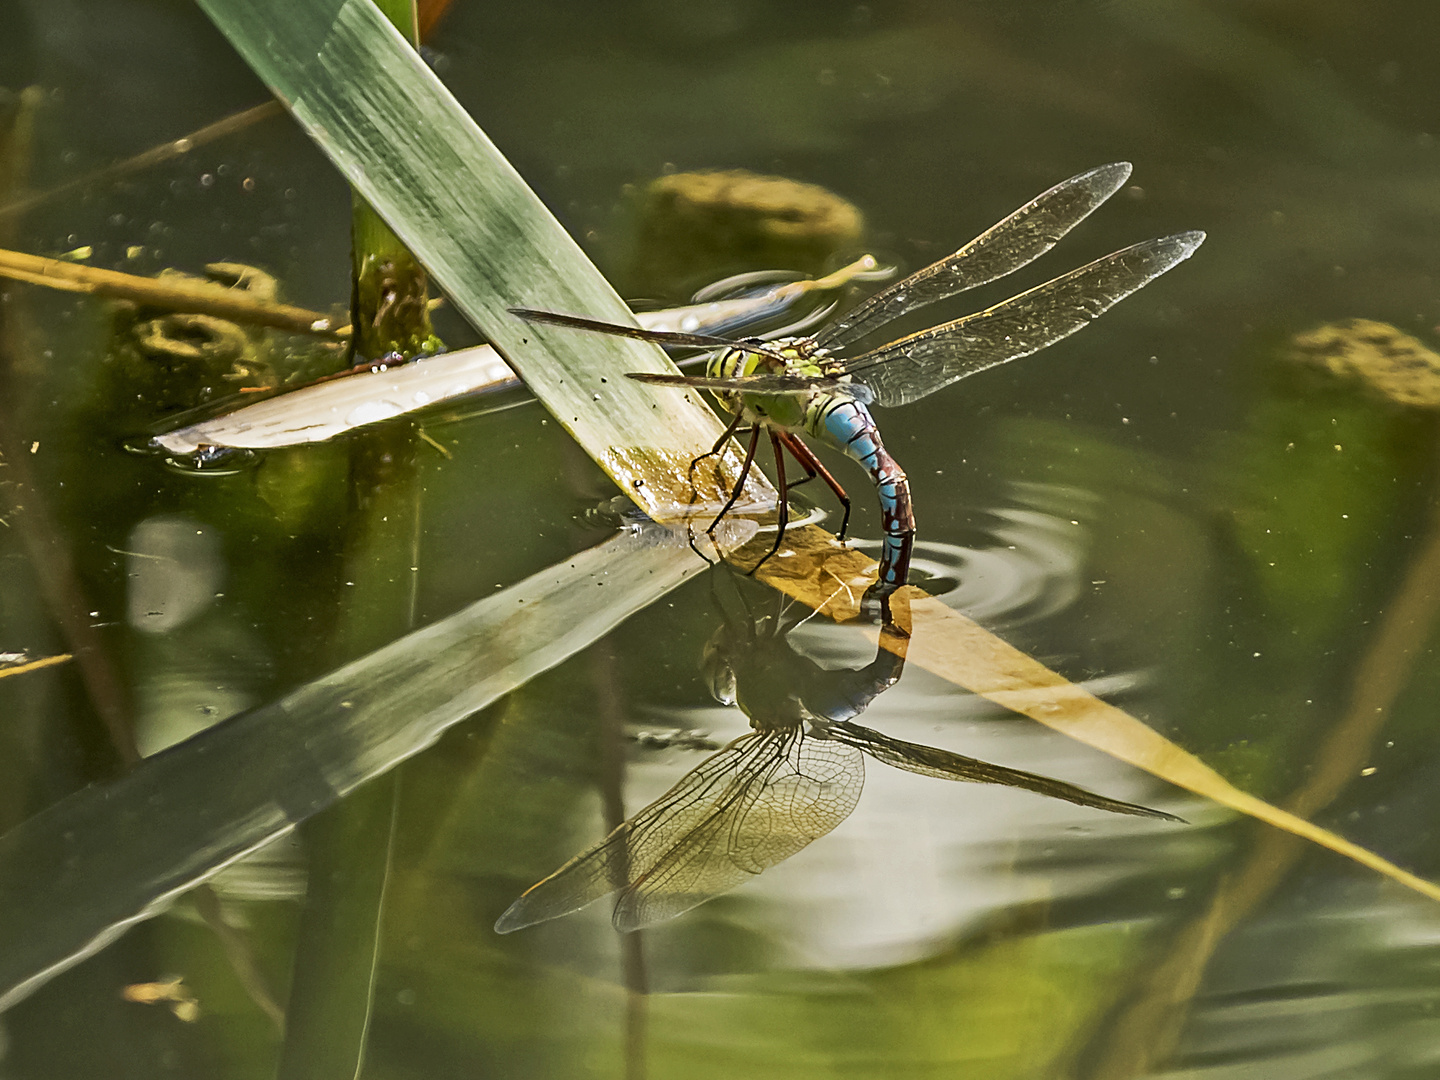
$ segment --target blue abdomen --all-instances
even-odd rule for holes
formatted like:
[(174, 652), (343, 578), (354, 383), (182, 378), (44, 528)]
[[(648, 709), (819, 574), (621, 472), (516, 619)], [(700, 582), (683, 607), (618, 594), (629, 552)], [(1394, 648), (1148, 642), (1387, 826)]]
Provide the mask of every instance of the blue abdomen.
[(883, 539), (878, 584), (881, 592), (889, 592), (906, 583), (915, 527), (907, 476), (884, 447), (877, 426), (864, 405), (846, 398), (824, 394), (811, 401), (805, 430), (858, 462), (869, 474), (876, 487), (881, 509)]

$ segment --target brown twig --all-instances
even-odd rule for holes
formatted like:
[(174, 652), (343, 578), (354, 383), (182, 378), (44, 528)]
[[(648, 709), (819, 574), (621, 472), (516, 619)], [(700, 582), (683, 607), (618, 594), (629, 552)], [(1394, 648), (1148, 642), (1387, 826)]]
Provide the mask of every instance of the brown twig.
[(95, 268), (15, 251), (0, 250), (0, 276), (62, 290), (133, 301), (144, 305), (178, 311), (195, 312), (300, 333), (333, 334), (336, 321), (322, 313), (262, 299), (247, 291), (199, 281), (154, 278)]

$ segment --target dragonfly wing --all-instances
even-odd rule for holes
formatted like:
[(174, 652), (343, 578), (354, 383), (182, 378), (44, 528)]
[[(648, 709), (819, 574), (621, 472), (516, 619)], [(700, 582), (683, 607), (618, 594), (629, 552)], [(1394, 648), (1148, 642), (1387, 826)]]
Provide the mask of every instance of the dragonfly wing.
[(1108, 798), (1059, 780), (974, 759), (940, 749), (893, 738), (851, 722), (828, 725), (827, 731), (831, 738), (856, 748), (893, 767), (937, 778), (999, 785), (1019, 788), (1080, 805), (1122, 814), (1176, 821), (1184, 820), (1170, 814), (1138, 805)]
[(834, 828), (852, 812), (864, 784), (863, 757), (856, 749), (837, 742), (805, 737), (798, 727), (757, 734), (765, 751), (752, 757), (752, 767), (734, 778), (724, 796), (713, 804), (716, 812), (678, 844), (673, 845), (648, 873), (641, 875), (619, 896), (613, 922), (622, 931), (639, 929), (676, 916), (783, 861)]
[(716, 392), (800, 395), (807, 395), (818, 391), (866, 403), (874, 399), (870, 389), (862, 384), (842, 382), (836, 379), (823, 377), (809, 378), (776, 374), (723, 377), (690, 376), (650, 373), (626, 373), (629, 378), (655, 385), (660, 385), (711, 390)]
[(878, 403), (887, 406), (905, 405), (967, 376), (1034, 353), (1082, 329), (1114, 305), (1191, 255), (1204, 239), (1204, 233), (1194, 231), (1151, 240), (1125, 248), (984, 310), (896, 341), (834, 366), (835, 372), (853, 374), (870, 386)]
[(494, 927), (501, 934), (574, 912), (650, 873), (673, 849), (691, 844), (693, 835), (717, 814), (736, 780), (770, 759), (760, 735), (746, 735), (711, 756), (680, 779), (670, 790), (617, 827), (602, 841), (576, 857), (524, 893), (501, 916)]
[(738, 349), (779, 359), (772, 351), (761, 345), (711, 335), (647, 329), (560, 313), (524, 308), (510, 308), (508, 312), (528, 321), (545, 323), (583, 330), (638, 339), (665, 346), (707, 349)]
[(1091, 169), (1052, 187), (946, 258), (877, 293), (816, 336), (821, 346), (834, 351), (863, 337), (904, 313), (1006, 276), (1047, 252), (1065, 235), (1117, 191), (1131, 174), (1131, 164), (1120, 162)]

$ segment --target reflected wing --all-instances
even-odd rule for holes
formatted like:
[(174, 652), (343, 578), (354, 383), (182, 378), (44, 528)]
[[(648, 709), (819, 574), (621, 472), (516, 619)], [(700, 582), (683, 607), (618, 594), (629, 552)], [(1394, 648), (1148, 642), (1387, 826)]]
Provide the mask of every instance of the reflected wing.
[(570, 328), (628, 337), (668, 346), (710, 349), (737, 349), (764, 355), (783, 362), (783, 358), (762, 345), (710, 335), (645, 329), (571, 315), (525, 308), (510, 308), (508, 312), (528, 321), (552, 324)]
[(1116, 252), (980, 312), (901, 339), (860, 356), (832, 365), (834, 373), (854, 374), (871, 387), (879, 404), (890, 406), (910, 403), (958, 380), (997, 365), (1032, 354), (1082, 329), (1118, 302), (1190, 256), (1205, 238), (1203, 232), (1189, 232), (1139, 243)]
[(797, 728), (748, 734), (707, 759), (654, 802), (615, 829), (609, 836), (525, 892), (496, 922), (496, 931), (505, 933), (573, 912), (618, 889), (623, 890), (614, 916), (617, 929), (632, 930), (677, 915), (778, 862), (830, 830), (852, 811), (863, 783), (863, 758), (850, 747), (805, 740)]
[(573, 912), (618, 889), (625, 888), (639, 876), (649, 872), (666, 853), (709, 820), (737, 782), (766, 764), (766, 747), (760, 735), (746, 735), (710, 757), (680, 779), (669, 791), (613, 830), (603, 841), (577, 856), (519, 897), (495, 924), (497, 932), (504, 933)]
[(635, 930), (672, 918), (781, 862), (836, 827), (854, 809), (864, 783), (863, 756), (855, 749), (832, 741), (806, 738), (797, 727), (745, 736), (755, 744), (754, 768), (740, 770), (721, 797), (712, 801), (712, 813), (685, 835), (678, 838), (646, 872), (631, 875), (633, 883), (619, 895), (613, 923), (621, 931)]
[(1164, 812), (1102, 796), (1062, 781), (969, 758), (941, 749), (892, 738), (881, 733), (850, 722), (827, 725), (829, 737), (858, 749), (885, 763), (900, 769), (938, 778), (992, 784), (1020, 788), (1080, 805), (1122, 814), (1178, 821), (1184, 820)]
[(1120, 162), (1095, 168), (1071, 178), (1044, 192), (948, 257), (879, 292), (816, 336), (821, 345), (833, 351), (860, 339), (904, 313), (1008, 275), (1051, 249), (1062, 237), (1117, 191), (1131, 174), (1130, 163)]
[(870, 389), (866, 385), (843, 382), (830, 378), (806, 378), (783, 375), (754, 375), (730, 377), (714, 377), (643, 373), (627, 373), (627, 377), (650, 384), (711, 390), (719, 392), (805, 395), (818, 391), (866, 403), (874, 399)]

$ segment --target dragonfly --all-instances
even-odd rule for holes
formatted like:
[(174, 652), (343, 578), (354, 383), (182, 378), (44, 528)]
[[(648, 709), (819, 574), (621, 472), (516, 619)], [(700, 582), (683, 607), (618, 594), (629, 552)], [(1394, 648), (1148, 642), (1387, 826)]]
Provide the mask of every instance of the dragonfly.
[(500, 917), (494, 928), (503, 934), (571, 913), (618, 891), (611, 922), (620, 932), (639, 930), (679, 915), (780, 863), (839, 825), (856, 807), (864, 785), (866, 756), (896, 768), (934, 778), (1010, 786), (1109, 812), (1175, 821), (1183, 820), (1159, 810), (1102, 796), (1066, 782), (892, 737), (853, 721), (873, 700), (897, 682), (903, 669), (904, 637), (884, 630), (873, 661), (862, 669), (827, 669), (794, 650), (780, 620), (739, 621), (727, 612), (725, 621), (706, 646), (702, 665), (713, 696), (724, 705), (739, 705), (753, 728), (684, 775), (669, 791), (615, 828), (608, 836), (526, 891)]
[(762, 431), (768, 433), (776, 462), (778, 530), (773, 546), (749, 571), (753, 572), (780, 548), (788, 519), (786, 451), (807, 474), (801, 484), (819, 476), (845, 508), (838, 537), (844, 540), (852, 507), (845, 491), (800, 437), (806, 434), (857, 462), (875, 483), (881, 510), (882, 544), (878, 575), (872, 594), (888, 608), (888, 595), (906, 583), (916, 528), (907, 475), (886, 449), (868, 406), (900, 406), (919, 400), (963, 378), (1041, 350), (1084, 328), (1121, 300), (1188, 258), (1206, 238), (1202, 231), (1184, 232), (1131, 245), (980, 311), (847, 357), (841, 354), (892, 321), (925, 306), (1007, 276), (1041, 256), (1124, 185), (1133, 166), (1120, 162), (1092, 168), (1050, 188), (950, 255), (884, 289), (814, 335), (778, 339), (768, 343), (699, 334), (657, 332), (561, 313), (514, 307), (510, 312), (527, 320), (641, 339), (662, 345), (714, 350), (703, 376), (629, 372), (631, 378), (653, 384), (710, 391), (732, 419), (712, 450), (691, 464), (720, 453), (733, 435), (749, 432), (742, 471), (731, 495), (710, 526), (711, 533), (736, 503), (753, 464)]

